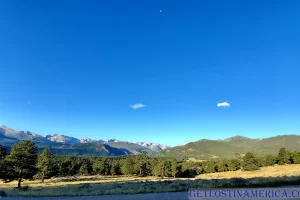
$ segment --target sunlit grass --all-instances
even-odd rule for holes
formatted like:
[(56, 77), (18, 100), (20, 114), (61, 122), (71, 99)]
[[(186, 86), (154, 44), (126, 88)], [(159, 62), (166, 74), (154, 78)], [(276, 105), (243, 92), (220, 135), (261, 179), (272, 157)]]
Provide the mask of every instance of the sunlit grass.
[(1, 183), (0, 186), (5, 191), (8, 196), (31, 196), (35, 197), (44, 196), (95, 196), (102, 195), (125, 194), (151, 193), (168, 192), (173, 192), (186, 191), (190, 189), (218, 188), (257, 187), (272, 187), (290, 185), (297, 185), (300, 181), (300, 165), (285, 165), (279, 166), (265, 167), (258, 171), (248, 172), (244, 172), (240, 171), (208, 174), (201, 175), (194, 179), (163, 179), (155, 177), (140, 177), (112, 176), (108, 177), (100, 176), (82, 176), (74, 177), (56, 178), (45, 180), (45, 184), (40, 181), (23, 181), (23, 189), (16, 189), (17, 182), (15, 181), (8, 183)]
[(273, 177), (294, 176), (300, 176), (300, 164), (292, 164), (290, 165), (277, 165), (273, 166), (263, 167), (259, 170), (255, 171), (240, 171), (242, 170), (237, 171), (221, 172), (217, 173), (203, 174), (197, 176), (196, 178), (201, 179), (206, 179), (227, 178), (231, 178), (238, 177), (245, 178), (266, 177)]

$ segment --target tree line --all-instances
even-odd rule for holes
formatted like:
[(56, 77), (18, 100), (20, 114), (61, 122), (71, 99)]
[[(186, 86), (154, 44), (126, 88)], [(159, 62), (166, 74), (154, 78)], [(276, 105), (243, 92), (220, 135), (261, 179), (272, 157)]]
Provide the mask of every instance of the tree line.
[(21, 188), (22, 179), (40, 179), (43, 183), (45, 178), (59, 177), (79, 175), (112, 175), (139, 176), (176, 177), (193, 177), (198, 174), (241, 170), (249, 171), (256, 170), (264, 166), (270, 166), (276, 164), (296, 164), (300, 163), (300, 152), (289, 152), (284, 148), (280, 149), (277, 156), (271, 155), (263, 157), (257, 157), (252, 153), (248, 153), (243, 156), (238, 156), (232, 159), (213, 159), (201, 162), (181, 161), (170, 158), (160, 158), (148, 156), (147, 151), (137, 155), (131, 155), (111, 157), (106, 157), (86, 156), (82, 157), (76, 156), (65, 156), (52, 154), (48, 148), (44, 149), (39, 155), (37, 146), (31, 140), (25, 140), (13, 145), (9, 154), (6, 149), (0, 145), (0, 178), (7, 181), (14, 180), (18, 180), (18, 187)]
[(18, 180), (18, 187), (21, 188), (22, 179), (40, 179), (43, 183), (45, 178), (59, 177), (79, 175), (122, 175), (133, 176), (131, 175), (144, 176), (173, 177), (179, 177), (181, 172), (181, 166), (180, 162), (174, 159), (160, 158), (154, 158), (149, 156), (145, 151), (137, 155), (133, 155), (109, 157), (85, 156), (65, 156), (52, 154), (48, 148), (44, 149), (39, 155), (37, 146), (31, 140), (24, 140), (13, 145), (10, 152), (8, 153), (6, 148), (0, 145), (0, 179), (7, 181)]
[(276, 165), (293, 164), (300, 164), (300, 152), (294, 151), (289, 151), (285, 148), (281, 148), (277, 155), (269, 155), (261, 157), (257, 156), (250, 152), (247, 153), (243, 156), (237, 154), (235, 159), (211, 159), (206, 161), (200, 162), (187, 162), (183, 165), (189, 165), (185, 169), (194, 169), (195, 174), (212, 173), (218, 172), (235, 171), (239, 170), (248, 171), (253, 171), (258, 170), (262, 167), (272, 166), (278, 164)]

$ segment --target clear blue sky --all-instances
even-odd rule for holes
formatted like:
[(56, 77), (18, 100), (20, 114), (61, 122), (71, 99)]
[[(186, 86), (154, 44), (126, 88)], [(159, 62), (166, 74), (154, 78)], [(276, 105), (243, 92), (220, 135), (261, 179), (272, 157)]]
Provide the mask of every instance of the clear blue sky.
[[(210, 1), (189, 0), (185, 1), (138, 0), (134, 1), (79, 1), (75, 0), (27, 1), (6, 0), (0, 3), (0, 123), (18, 130), (28, 130), (42, 134), (56, 133), (77, 137), (89, 137), (95, 139), (117, 138), (122, 140), (159, 142), (170, 146), (204, 138), (216, 139), (239, 135), (251, 137), (265, 137), (283, 134), (300, 134), (300, 0), (260, 0), (242, 1), (238, 0)], [(217, 107), (217, 102), (229, 102), (231, 107)], [(146, 107), (134, 110), (130, 106), (140, 103)]]

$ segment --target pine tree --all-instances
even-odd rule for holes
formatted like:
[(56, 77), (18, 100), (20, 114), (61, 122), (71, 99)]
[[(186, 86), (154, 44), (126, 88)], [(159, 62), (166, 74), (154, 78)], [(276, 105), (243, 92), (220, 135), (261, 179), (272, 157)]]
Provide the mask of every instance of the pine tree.
[(121, 169), (123, 174), (126, 175), (133, 175), (134, 173), (134, 166), (135, 164), (131, 156), (127, 156), (125, 160), (124, 161), (123, 166), (122, 164), (122, 169)]
[(155, 167), (159, 162), (160, 161), (156, 158), (154, 158), (151, 162), (151, 174), (155, 176)]
[(31, 141), (27, 140), (24, 140), (14, 145), (13, 146), (10, 153), (6, 158), (12, 167), (14, 172), (19, 175), (18, 176), (18, 188), (22, 187), (21, 186), (22, 178), (32, 178), (36, 171), (37, 155), (37, 148), (35, 144)]
[(142, 153), (136, 156), (135, 167), (135, 169), (140, 176), (144, 176), (148, 174), (150, 170), (151, 169), (148, 169), (149, 164), (148, 159), (149, 159), (148, 157), (148, 153), (145, 151), (142, 152)]
[(79, 171), (80, 174), (83, 175), (87, 175), (88, 173), (88, 167), (86, 163), (83, 163), (80, 168)]
[(215, 162), (213, 161), (208, 161), (204, 163), (204, 169), (205, 173), (215, 173), (216, 171), (217, 166)]
[(116, 160), (117, 161), (113, 161), (111, 167), (110, 174), (113, 175), (119, 175), (120, 173), (120, 166), (118, 161)]
[(248, 152), (248, 154), (247, 152), (243, 158), (243, 170), (246, 171), (250, 171), (259, 170), (259, 163), (257, 159), (253, 153)]
[(74, 175), (78, 173), (79, 173), (79, 171), (83, 161), (78, 157), (71, 157), (70, 160), (70, 164), (69, 168), (68, 175)]
[(164, 177), (165, 173), (165, 161), (161, 161), (157, 163), (154, 167), (154, 168), (153, 172), (154, 176)]
[(279, 151), (277, 158), (279, 166), (280, 165), (289, 164), (290, 162), (289, 158), (290, 160), (290, 157), (288, 152), (285, 148), (281, 148)]
[(0, 179), (3, 179), (8, 178), (8, 174), (9, 176), (8, 172), (9, 171), (8, 168), (9, 170), (8, 166), (9, 167), (5, 161), (5, 160), (7, 153), (6, 148), (2, 147), (2, 145), (0, 145)]
[(0, 144), (0, 160), (4, 160), (7, 154), (7, 149), (5, 148)]
[(70, 173), (72, 166), (72, 158), (68, 156), (65, 156), (61, 157), (61, 159), (59, 167), (59, 175), (62, 176), (69, 176), (70, 174)]
[(45, 148), (47, 149), (44, 149), (42, 153), (38, 155), (37, 167), (39, 171), (40, 176), (41, 174), (42, 182), (44, 182), (45, 175), (50, 172), (49, 171), (50, 167), (51, 167), (52, 155), (50, 152), (49, 148)]
[(290, 163), (295, 164), (300, 164), (300, 153), (295, 151), (296, 152), (291, 152), (289, 153), (290, 159)]
[(230, 159), (228, 162), (228, 170), (231, 171), (236, 171), (240, 169), (241, 165), (241, 163), (239, 159)]
[(263, 157), (256, 157), (256, 158), (258, 162), (258, 167), (263, 167), (265, 158)]
[(92, 166), (93, 170), (94, 173), (97, 174), (105, 175), (105, 160), (99, 159), (97, 159)]
[(171, 177), (172, 175), (172, 164), (170, 160), (166, 160), (164, 163), (164, 170), (165, 168), (164, 172), (164, 176), (167, 177)]
[(226, 171), (225, 161), (221, 160), (220, 159), (217, 163), (216, 170), (218, 172), (222, 172)]
[(263, 166), (271, 166), (275, 164), (276, 162), (276, 156), (271, 155), (267, 155), (264, 160), (264, 162)]
[(171, 170), (172, 168), (172, 175), (175, 179), (177, 177), (181, 170), (181, 166), (178, 164), (176, 160), (173, 160), (171, 164), (172, 166)]

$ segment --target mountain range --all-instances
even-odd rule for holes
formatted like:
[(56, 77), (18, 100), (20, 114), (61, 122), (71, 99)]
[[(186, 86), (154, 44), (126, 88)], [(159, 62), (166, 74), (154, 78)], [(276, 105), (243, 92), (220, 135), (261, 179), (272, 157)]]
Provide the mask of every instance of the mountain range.
[(131, 142), (112, 139), (105, 141), (100, 139), (98, 140), (94, 140), (87, 138), (80, 138), (80, 139), (64, 135), (54, 134), (50, 134), (45, 136), (35, 133), (28, 131), (17, 131), (4, 125), (0, 127), (0, 144), (4, 146), (9, 148), (15, 143), (21, 140), (31, 140), (35, 142), (39, 148), (39, 150), (49, 147), (51, 152), (58, 154), (77, 155), (84, 155), (107, 156), (115, 156), (131, 154), (138, 154), (144, 151), (148, 152), (150, 156), (151, 155), (171, 147), (162, 144), (147, 142), (139, 142), (135, 143)]
[(160, 157), (171, 157), (179, 159), (193, 159), (204, 160), (212, 158), (232, 158), (238, 155), (242, 155), (248, 152), (254, 153), (258, 156), (264, 156), (270, 154), (278, 154), (279, 149), (283, 147), (290, 151), (300, 151), (300, 135), (280, 135), (272, 137), (259, 139), (260, 138), (255, 139), (242, 136), (236, 136), (220, 140), (211, 140), (203, 139), (196, 141), (173, 147), (166, 146), (166, 145), (148, 142), (131, 142), (114, 139), (106, 140), (94, 140), (87, 138), (82, 138), (80, 139), (63, 135), (53, 134), (44, 136), (28, 131), (17, 131), (5, 126), (0, 126), (0, 144), (8, 148), (8, 150), (15, 143), (21, 140), (33, 140), (38, 146), (40, 151), (48, 146), (51, 152), (58, 154), (78, 156), (82, 155), (105, 156), (116, 156), (134, 154), (138, 154), (145, 150), (148, 154)]
[(273, 137), (258, 139), (249, 138), (242, 136), (236, 136), (232, 137), (222, 140), (210, 140), (204, 139), (167, 149), (157, 153), (156, 156), (167, 157), (173, 157), (179, 159), (184, 159), (191, 158), (200, 160), (204, 160), (212, 158), (235, 158), (238, 154), (242, 155), (248, 152), (251, 152), (258, 156), (264, 156), (269, 154), (274, 155), (278, 154), (280, 148), (285, 148), (290, 151), (300, 151), (300, 135), (279, 135)]

